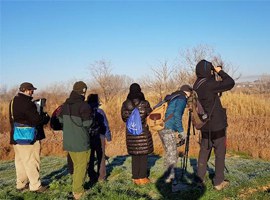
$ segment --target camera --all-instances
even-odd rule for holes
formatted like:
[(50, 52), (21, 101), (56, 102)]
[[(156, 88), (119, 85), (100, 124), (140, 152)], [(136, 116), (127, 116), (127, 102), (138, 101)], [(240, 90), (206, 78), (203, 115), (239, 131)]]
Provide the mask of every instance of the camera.
[(46, 98), (42, 98), (40, 99), (34, 100), (34, 102), (37, 108), (37, 110), (39, 114), (43, 114), (44, 112), (44, 108), (46, 105)]

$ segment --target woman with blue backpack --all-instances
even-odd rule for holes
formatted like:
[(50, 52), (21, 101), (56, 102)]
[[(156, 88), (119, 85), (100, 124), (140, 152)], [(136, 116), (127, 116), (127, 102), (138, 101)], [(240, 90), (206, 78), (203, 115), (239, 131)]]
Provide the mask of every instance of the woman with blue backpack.
[(123, 102), (121, 110), (121, 115), (124, 122), (126, 122), (126, 142), (128, 154), (132, 156), (132, 177), (134, 184), (141, 185), (149, 183), (150, 181), (147, 176), (147, 155), (153, 152), (153, 143), (152, 136), (147, 125), (146, 120), (147, 116), (149, 115), (152, 110), (149, 103), (145, 98), (143, 93), (141, 92), (141, 88), (139, 84), (133, 83), (130, 87), (129, 93), (126, 100)]

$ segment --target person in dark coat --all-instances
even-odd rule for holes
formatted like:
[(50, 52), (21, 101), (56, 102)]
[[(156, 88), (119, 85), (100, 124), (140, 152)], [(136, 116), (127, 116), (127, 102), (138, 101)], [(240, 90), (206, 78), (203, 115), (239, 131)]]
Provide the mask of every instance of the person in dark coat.
[[(226, 110), (222, 106), (220, 99), (221, 93), (229, 90), (233, 88), (235, 84), (234, 80), (225, 72), (222, 69), (222, 67), (215, 67), (209, 62), (205, 60), (201, 60), (196, 67), (196, 73), (197, 79), (194, 84), (193, 89), (197, 92), (199, 100), (210, 119), (201, 129), (202, 137), (198, 161), (197, 181), (199, 185), (203, 185), (207, 167), (207, 163), (209, 159), (211, 152), (213, 147), (215, 154), (215, 175), (213, 179), (214, 189), (220, 190), (224, 188), (229, 185), (229, 181), (224, 180), (225, 157), (226, 151), (226, 129), (228, 125), (227, 120)], [(222, 80), (216, 80), (216, 75), (218, 75)]]
[[(105, 156), (106, 158), (105, 151), (105, 139), (106, 137), (107, 141), (111, 141), (111, 134), (108, 121), (105, 112), (100, 108), (98, 107), (101, 105), (99, 99), (98, 94), (90, 94), (87, 98), (88, 103), (92, 109), (93, 117), (92, 115), (93, 120), (93, 124), (90, 128), (89, 130), (90, 138), (90, 145), (91, 151), (89, 164), (88, 169), (88, 175), (90, 178), (91, 182), (102, 181), (106, 180), (106, 173)], [(94, 170), (95, 159), (95, 155), (96, 155), (97, 161), (97, 171)]]
[(147, 177), (147, 155), (153, 152), (153, 145), (152, 136), (147, 125), (146, 120), (147, 116), (149, 115), (152, 110), (149, 103), (145, 98), (143, 93), (141, 91), (140, 85), (136, 83), (131, 84), (129, 93), (126, 100), (123, 102), (121, 110), (121, 115), (124, 122), (126, 122), (134, 109), (137, 108), (139, 110), (142, 123), (143, 131), (140, 135), (134, 135), (130, 133), (126, 128), (126, 141), (127, 149), (128, 153), (132, 156), (132, 179), (135, 184), (145, 184), (151, 182)]
[[(32, 101), (35, 88), (32, 83), (25, 82), (20, 85), (19, 92), (13, 99), (10, 103), (9, 110), (10, 114), (9, 115), (11, 128), (10, 137), (10, 144), (12, 144), (14, 148), (15, 157), (16, 181), (16, 186), (17, 190), (22, 191), (28, 189), (35, 192), (43, 192), (48, 188), (41, 185), (40, 174), (40, 153), (41, 147), (40, 140), (44, 139), (45, 137), (43, 126), (49, 122), (50, 118), (48, 114), (44, 112), (42, 113), (38, 113), (37, 108), (34, 102)], [(14, 124), (17, 123), (32, 127), (36, 127), (36, 136), (33, 142), (29, 144), (23, 144), (17, 143), (14, 139)]]

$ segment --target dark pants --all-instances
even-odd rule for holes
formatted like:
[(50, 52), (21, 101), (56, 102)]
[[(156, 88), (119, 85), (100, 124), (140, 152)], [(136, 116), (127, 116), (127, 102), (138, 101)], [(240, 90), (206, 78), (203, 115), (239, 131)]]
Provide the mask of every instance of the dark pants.
[[(97, 181), (98, 178), (100, 174), (99, 173), (102, 159), (103, 153), (101, 142), (100, 135), (96, 135), (98, 136), (91, 136), (90, 139), (90, 145), (91, 151), (89, 164), (88, 169), (88, 175), (92, 181)], [(94, 170), (95, 162), (95, 153), (97, 157), (97, 171)]]
[(132, 155), (132, 178), (135, 179), (139, 179), (146, 178), (147, 176), (147, 155)]
[(71, 158), (68, 152), (67, 157), (67, 162), (68, 172), (71, 174), (73, 174), (74, 170), (73, 167), (73, 163)]
[(213, 181), (214, 185), (218, 185), (223, 182), (224, 178), (225, 159), (226, 149), (226, 136), (223, 136), (223, 137), (216, 139), (208, 141), (208, 139), (202, 138), (200, 148), (198, 163), (198, 169), (197, 174), (199, 178), (203, 181), (206, 173), (207, 167), (207, 163), (209, 159), (211, 152), (212, 148), (214, 148), (215, 158), (215, 175)]

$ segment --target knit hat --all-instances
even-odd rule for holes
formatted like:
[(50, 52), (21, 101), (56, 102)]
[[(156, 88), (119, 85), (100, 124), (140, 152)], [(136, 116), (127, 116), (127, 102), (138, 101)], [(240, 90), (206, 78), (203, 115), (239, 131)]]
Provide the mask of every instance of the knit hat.
[(38, 89), (34, 87), (33, 84), (32, 84), (28, 82), (25, 82), (21, 84), (19, 89), (20, 91), (31, 90), (35, 90)]
[(141, 92), (141, 88), (139, 84), (135, 83), (134, 83), (130, 85), (130, 93), (136, 93)]
[(191, 92), (192, 91), (192, 87), (188, 85), (183, 85), (178, 89), (181, 91)]
[(83, 81), (80, 81), (76, 82), (73, 86), (73, 91), (79, 93), (77, 94), (82, 94), (86, 92), (87, 88), (87, 86)]

